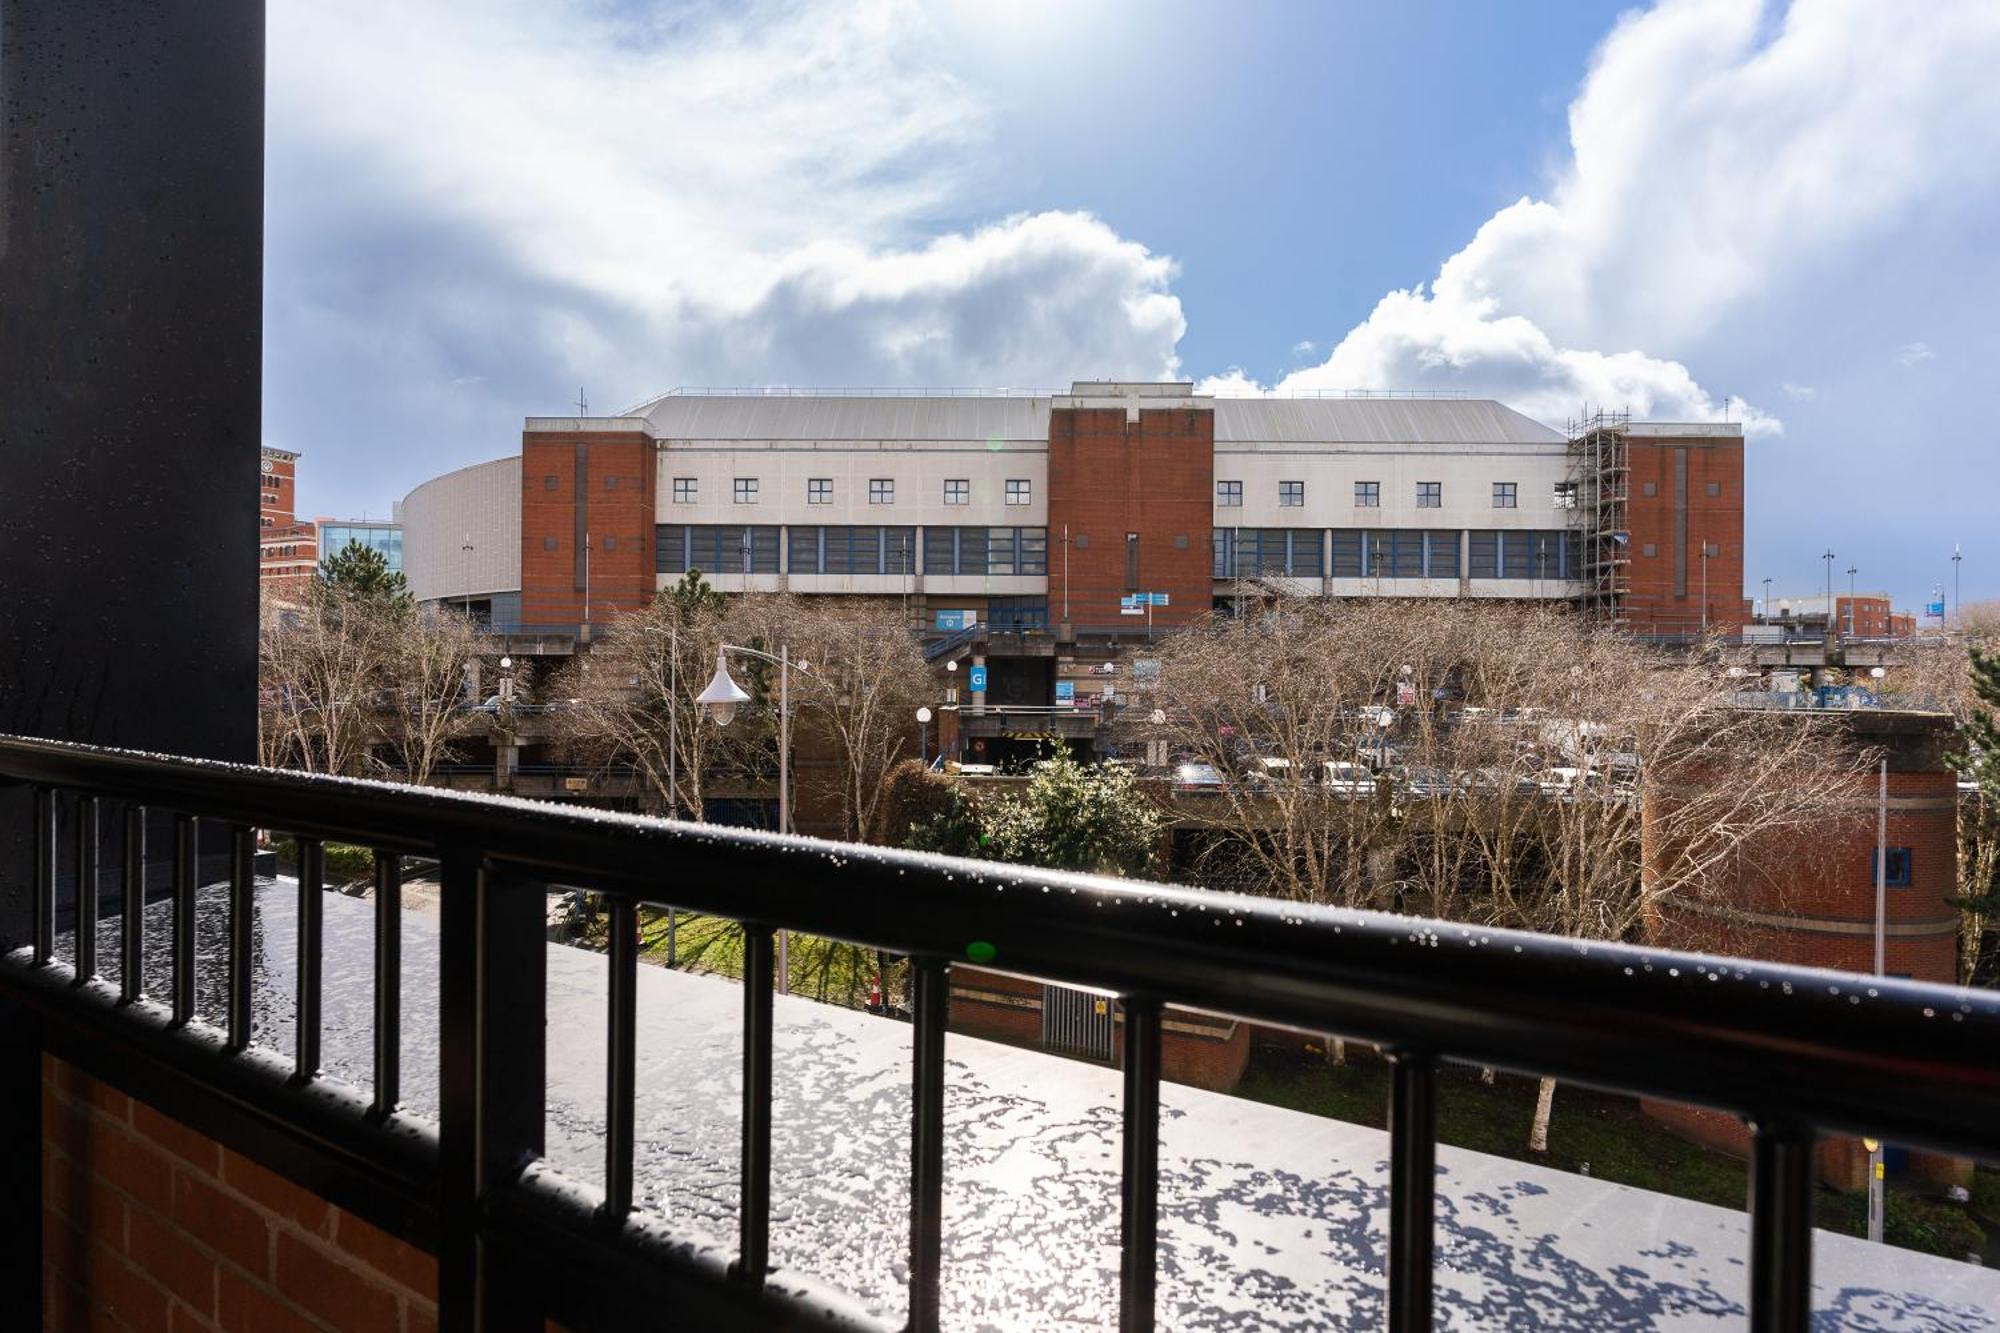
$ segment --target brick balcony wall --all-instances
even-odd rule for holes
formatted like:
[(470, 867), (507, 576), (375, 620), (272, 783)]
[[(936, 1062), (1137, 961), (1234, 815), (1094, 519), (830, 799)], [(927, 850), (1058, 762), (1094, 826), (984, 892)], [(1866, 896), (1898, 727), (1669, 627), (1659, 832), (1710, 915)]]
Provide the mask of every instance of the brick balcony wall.
[(391, 1236), (175, 1121), (51, 1057), (44, 1057), (44, 1304), (46, 1329), (254, 1333), (425, 1333), (436, 1328), (436, 1263), (432, 1256)]

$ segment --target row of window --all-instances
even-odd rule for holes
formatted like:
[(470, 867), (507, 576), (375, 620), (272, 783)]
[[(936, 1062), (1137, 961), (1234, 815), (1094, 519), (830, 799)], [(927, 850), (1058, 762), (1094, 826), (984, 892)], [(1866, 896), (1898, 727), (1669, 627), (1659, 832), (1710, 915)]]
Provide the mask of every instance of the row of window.
[[(835, 478), (808, 478), (806, 502), (811, 505), (832, 505), (835, 501)], [(943, 481), (943, 503), (949, 506), (971, 505), (971, 479), (959, 478)], [(1004, 500), (1007, 505), (1024, 506), (1032, 503), (1032, 479), (1015, 478), (1004, 481)], [(873, 478), (868, 481), (868, 502), (872, 505), (892, 505), (896, 498), (896, 484), (893, 478)], [(699, 478), (675, 477), (672, 484), (672, 499), (675, 504), (692, 504), (699, 502)], [(756, 504), (759, 499), (761, 481), (757, 478), (733, 478), (733, 501), (738, 504)]]
[(924, 527), (920, 543), (914, 527), (859, 525), (699, 525), (664, 524), (657, 527), (656, 568), (660, 574), (680, 574), (692, 569), (721, 574), (779, 574), (781, 540), (786, 547), (785, 573), (914, 575), (921, 550), (922, 572), (932, 575), (1047, 575), (1047, 535), (1044, 527)]
[[(1239, 480), (1218, 480), (1216, 484), (1216, 503), (1219, 508), (1242, 507), (1244, 495), (1243, 482)], [(1378, 508), (1381, 502), (1381, 484), (1375, 481), (1358, 481), (1353, 484), (1354, 506), (1358, 508)], [(1278, 484), (1278, 503), (1280, 507), (1303, 507), (1305, 503), (1305, 485), (1304, 481), (1282, 480)], [(1417, 508), (1442, 508), (1442, 482), (1416, 482), (1415, 500)], [(1518, 482), (1494, 482), (1491, 491), (1492, 507), (1511, 509), (1518, 507)], [(1552, 500), (1555, 508), (1575, 508), (1578, 483), (1573, 481), (1554, 482)]]
[(1566, 531), (1494, 531), (1335, 529), (1323, 545), (1323, 529), (1216, 529), (1213, 534), (1213, 577), (1242, 578), (1263, 576), (1361, 578), (1373, 577), (1455, 579), (1461, 576), (1461, 542), (1464, 538), (1464, 574), (1473, 579), (1570, 579), (1580, 567), (1573, 534)]

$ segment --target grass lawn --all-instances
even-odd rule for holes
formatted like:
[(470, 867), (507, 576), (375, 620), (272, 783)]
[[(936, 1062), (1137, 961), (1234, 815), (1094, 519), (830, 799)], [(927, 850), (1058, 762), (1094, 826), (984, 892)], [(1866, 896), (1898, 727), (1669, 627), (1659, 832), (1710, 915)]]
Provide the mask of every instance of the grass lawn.
[[(1747, 1165), (1725, 1154), (1685, 1141), (1643, 1115), (1632, 1098), (1566, 1085), (1556, 1088), (1547, 1155), (1530, 1154), (1527, 1147), (1537, 1088), (1535, 1080), (1501, 1074), (1490, 1087), (1469, 1067), (1446, 1067), (1439, 1079), (1438, 1136), (1441, 1143), (1734, 1209), (1746, 1207)], [(1273, 1047), (1259, 1047), (1237, 1095), (1357, 1124), (1386, 1125), (1389, 1073), (1386, 1064), (1371, 1055), (1352, 1055), (1345, 1066)], [(1891, 1184), (1886, 1230), (1887, 1243), (1958, 1259), (1989, 1249), (1986, 1233), (1965, 1207), (1914, 1195)], [(1815, 1201), (1816, 1225), (1853, 1236), (1865, 1234), (1865, 1196), (1821, 1189)], [(1990, 1199), (1988, 1217), (2000, 1222), (2000, 1173), (1981, 1173), (1985, 1198)]]
[[(865, 1008), (875, 976), (875, 951), (792, 931), (788, 944), (791, 993), (850, 1008)], [(671, 929), (673, 966), (678, 970), (740, 979), (743, 967), (743, 937), (741, 927), (732, 920), (680, 911)], [(642, 908), (640, 915), (640, 960), (658, 966), (668, 966), (670, 928), (666, 909)], [(601, 913), (587, 924), (581, 943), (602, 950), (607, 918)], [(899, 1001), (899, 969), (892, 968), (886, 980)]]

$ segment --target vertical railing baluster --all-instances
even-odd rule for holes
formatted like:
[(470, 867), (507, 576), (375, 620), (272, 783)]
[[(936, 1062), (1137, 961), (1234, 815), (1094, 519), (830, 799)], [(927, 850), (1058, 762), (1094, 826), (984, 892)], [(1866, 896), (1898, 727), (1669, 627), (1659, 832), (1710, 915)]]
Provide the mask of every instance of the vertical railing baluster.
[(254, 832), (249, 826), (232, 826), (230, 885), (230, 953), (228, 967), (228, 994), (227, 1045), (230, 1050), (240, 1052), (249, 1046), (252, 1029), (252, 957), (254, 946)]
[(79, 792), (75, 801), (75, 943), (75, 983), (81, 985), (95, 978), (98, 971), (98, 955), (96, 929), (98, 912), (100, 811), (97, 796)]
[(439, 972), (439, 1127), (438, 1326), (441, 1333), (541, 1333), (544, 1323), (541, 1301), (542, 1277), (533, 1259), (508, 1254), (489, 1234), (481, 1201), (512, 1183), (527, 1164), (543, 1152), (546, 1117), (546, 898), (543, 886), (487, 869), (475, 847), (440, 848)]
[(1388, 1299), (1390, 1333), (1429, 1333), (1432, 1327), (1436, 1129), (1435, 1066), (1429, 1056), (1405, 1051), (1390, 1051), (1392, 1071), (1389, 1115), (1391, 1139)]
[(759, 1285), (768, 1273), (771, 1156), (773, 996), (775, 982), (774, 931), (769, 925), (744, 925), (744, 1054), (739, 1232), (741, 1253), (732, 1271), (740, 1280)]
[(380, 1118), (393, 1113), (400, 1098), (401, 866), (401, 855), (378, 850), (374, 854), (375, 935), (374, 946), (374, 1098), (371, 1110)]
[(1120, 1333), (1148, 1333), (1155, 1325), (1157, 1266), (1158, 1164), (1161, 1056), (1161, 1006), (1157, 1000), (1130, 997), (1121, 1002), (1125, 1017)]
[(296, 840), (298, 893), (297, 911), (296, 1012), (294, 1078), (306, 1082), (316, 1077), (320, 1069), (324, 884), (324, 847), (320, 839), (300, 837)]
[(911, 1333), (936, 1333), (940, 1313), (945, 1055), (949, 989), (947, 965), (940, 959), (921, 958), (912, 960), (914, 1024), (911, 1189), (911, 1246), (909, 1296)]
[(1811, 1304), (1812, 1132), (1804, 1126), (1781, 1122), (1754, 1124), (1750, 1188), (1751, 1268), (1750, 1328), (1755, 1333), (1803, 1333), (1808, 1328)]
[(612, 901), (609, 915), (606, 1146), (604, 1218), (612, 1223), (622, 1223), (630, 1211), (633, 1193), (636, 1098), (636, 1006), (638, 917), (636, 904), (623, 898)]
[(173, 1024), (182, 1026), (193, 1018), (195, 1009), (196, 905), (198, 843), (197, 823), (192, 815), (175, 815), (175, 839), (173, 873)]
[(33, 793), (34, 825), (33, 909), (34, 959), (37, 965), (46, 965), (53, 960), (56, 908), (57, 809), (54, 789), (37, 785)]
[(146, 856), (146, 807), (133, 803), (126, 806), (124, 823), (123, 874), (121, 907), (120, 1004), (132, 1004), (141, 997), (144, 986), (144, 923)]

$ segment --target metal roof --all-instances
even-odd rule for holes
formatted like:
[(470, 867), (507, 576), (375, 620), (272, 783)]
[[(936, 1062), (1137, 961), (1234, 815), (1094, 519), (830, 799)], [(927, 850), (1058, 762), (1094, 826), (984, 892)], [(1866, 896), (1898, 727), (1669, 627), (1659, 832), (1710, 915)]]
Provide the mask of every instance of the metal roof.
[(746, 396), (713, 396), (689, 394), (664, 396), (640, 409), (656, 438), (672, 440), (1018, 441), (1047, 444), (1049, 398), (1005, 396)]
[[(931, 394), (849, 393), (679, 393), (662, 396), (636, 410), (658, 439), (712, 441), (748, 440), (889, 441), (996, 440), (1046, 443), (1050, 396), (976, 395), (960, 392)], [(1227, 398), (1213, 400), (1217, 444), (1515, 444), (1562, 445), (1563, 435), (1491, 399)]]
[(1223, 398), (1215, 401), (1215, 438), (1217, 445), (1272, 443), (1301, 444), (1565, 444), (1565, 436), (1492, 399), (1347, 399)]

